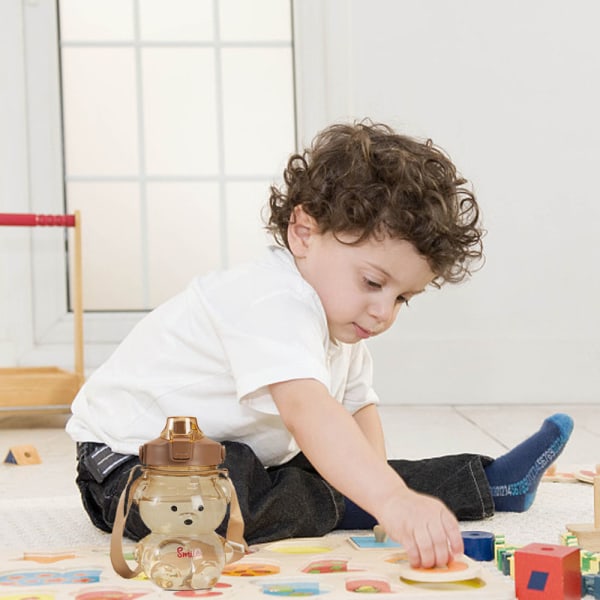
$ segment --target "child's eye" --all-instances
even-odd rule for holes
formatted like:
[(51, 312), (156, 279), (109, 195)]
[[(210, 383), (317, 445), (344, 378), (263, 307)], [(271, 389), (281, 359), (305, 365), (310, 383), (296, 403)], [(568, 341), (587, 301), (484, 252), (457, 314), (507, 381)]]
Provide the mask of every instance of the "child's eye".
[(401, 295), (399, 295), (396, 300), (398, 304), (403, 304), (407, 306), (408, 308), (409, 304), (409, 301), (405, 296)]
[(369, 278), (364, 278), (364, 283), (365, 283), (367, 287), (374, 289), (381, 289), (382, 285), (380, 283), (367, 279)]

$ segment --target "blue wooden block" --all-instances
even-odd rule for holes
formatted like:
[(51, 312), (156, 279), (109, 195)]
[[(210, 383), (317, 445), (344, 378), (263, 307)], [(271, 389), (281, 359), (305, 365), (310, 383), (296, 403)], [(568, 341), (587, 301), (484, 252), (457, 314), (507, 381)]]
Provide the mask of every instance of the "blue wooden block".
[(600, 574), (583, 574), (582, 577), (582, 596), (589, 595), (593, 596), (594, 600), (600, 600)]

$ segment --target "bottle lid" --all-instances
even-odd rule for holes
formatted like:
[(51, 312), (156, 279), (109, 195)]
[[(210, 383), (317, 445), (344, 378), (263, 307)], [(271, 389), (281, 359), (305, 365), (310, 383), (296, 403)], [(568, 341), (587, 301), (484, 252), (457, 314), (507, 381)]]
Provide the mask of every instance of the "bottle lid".
[(140, 462), (145, 466), (154, 467), (174, 466), (185, 467), (215, 467), (223, 462), (225, 457), (225, 449), (223, 445), (206, 437), (200, 429), (195, 417), (186, 417), (179, 416), (167, 418), (166, 424), (159, 437), (139, 447)]

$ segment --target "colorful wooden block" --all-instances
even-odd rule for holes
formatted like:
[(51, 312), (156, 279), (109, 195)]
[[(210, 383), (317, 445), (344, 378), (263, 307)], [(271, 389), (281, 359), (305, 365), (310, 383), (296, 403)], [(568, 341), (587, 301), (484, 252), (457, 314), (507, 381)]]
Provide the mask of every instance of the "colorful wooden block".
[(579, 600), (581, 596), (581, 578), (579, 549), (557, 545), (533, 543), (516, 550), (515, 555), (515, 585), (516, 595), (519, 600)]
[(560, 544), (571, 547), (579, 547), (578, 541), (576, 536), (570, 532), (563, 532), (560, 537)]
[(583, 574), (582, 577), (582, 582), (581, 593), (582, 597), (587, 595), (592, 596), (596, 600), (600, 600), (600, 575), (596, 574)]
[(510, 575), (510, 569), (509, 558), (513, 556), (514, 552), (519, 548), (516, 546), (504, 546), (502, 547), (498, 547), (496, 551), (496, 564), (499, 571), (506, 575)]
[(583, 550), (580, 553), (580, 562), (582, 574), (583, 573), (597, 574), (600, 573), (600, 554)]

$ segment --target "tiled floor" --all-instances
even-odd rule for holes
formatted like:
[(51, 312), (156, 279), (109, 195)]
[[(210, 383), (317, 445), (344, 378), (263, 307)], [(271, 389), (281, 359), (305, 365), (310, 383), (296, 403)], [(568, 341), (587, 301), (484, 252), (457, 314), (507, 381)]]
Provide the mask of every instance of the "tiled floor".
[[(600, 411), (597, 406), (585, 405), (541, 406), (502, 406), (470, 405), (466, 406), (381, 406), (381, 413), (390, 457), (408, 459), (463, 452), (473, 452), (497, 457), (527, 437), (539, 428), (544, 418), (555, 412), (567, 412), (575, 419), (575, 430), (569, 443), (558, 461), (559, 467), (567, 468), (578, 465), (593, 465), (600, 462)], [(64, 432), (67, 415), (53, 414), (33, 416), (5, 415), (0, 414), (0, 451), (3, 460), (11, 446), (34, 445), (42, 458), (42, 465), (20, 467), (4, 464), (0, 464), (0, 487), (3, 499), (33, 498), (39, 495), (50, 496), (69, 496), (76, 493), (74, 478), (75, 467), (74, 444)]]
[(535, 405), (521, 406), (464, 405), (460, 406), (442, 406), (382, 407), (381, 413), (390, 457), (416, 458), (461, 452), (472, 452), (497, 457), (538, 430), (545, 418), (556, 412), (564, 412), (572, 416), (575, 422), (574, 432), (558, 463), (565, 465), (593, 464), (600, 461), (600, 407), (593, 405)]

